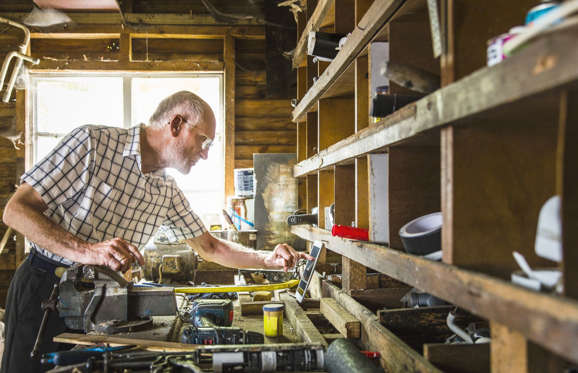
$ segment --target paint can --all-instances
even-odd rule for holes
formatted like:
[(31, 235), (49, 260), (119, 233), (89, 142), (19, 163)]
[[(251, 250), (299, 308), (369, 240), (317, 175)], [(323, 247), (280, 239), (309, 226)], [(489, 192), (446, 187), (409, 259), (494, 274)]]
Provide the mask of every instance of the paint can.
[(263, 306), (264, 322), (264, 328), (265, 336), (270, 337), (276, 337), (283, 336), (283, 322), (284, 304), (271, 304), (267, 304)]

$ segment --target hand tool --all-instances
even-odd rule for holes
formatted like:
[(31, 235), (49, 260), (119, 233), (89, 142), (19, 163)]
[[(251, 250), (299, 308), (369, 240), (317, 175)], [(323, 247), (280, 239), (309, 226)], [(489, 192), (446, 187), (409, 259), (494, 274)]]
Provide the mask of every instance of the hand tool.
[(103, 267), (75, 265), (67, 269), (60, 280), (57, 307), (59, 314), (64, 320), (66, 326), (71, 329), (87, 332), (94, 330), (108, 334), (123, 331), (130, 331), (143, 326), (150, 325), (152, 316), (176, 315), (176, 300), (172, 288), (145, 288), (135, 287), (116, 272)]
[(296, 211), (293, 215), (288, 216), (287, 220), (287, 224), (290, 225), (313, 224), (318, 225), (318, 209), (319, 208), (315, 207), (310, 214), (305, 213), (304, 210), (300, 210)]
[(191, 309), (187, 313), (186, 320), (193, 325), (185, 325), (181, 330), (181, 342), (191, 344), (258, 344), (264, 342), (264, 337), (259, 333), (249, 331), (245, 331), (240, 328), (231, 326), (233, 319), (233, 305), (231, 300), (227, 299), (200, 299), (193, 301)]
[(51, 311), (56, 311), (56, 304), (58, 296), (58, 284), (54, 284), (53, 288), (49, 297), (47, 301), (42, 302), (42, 308), (44, 311), (43, 317), (40, 325), (35, 343), (33, 348), (30, 354), (31, 358), (35, 358), (38, 354), (39, 347), (42, 341), (49, 315)]
[(54, 352), (43, 354), (41, 361), (42, 364), (49, 364), (61, 366), (64, 366), (81, 363), (86, 361), (92, 357), (98, 357), (107, 352), (117, 351), (134, 347), (135, 346), (126, 346), (106, 347), (100, 346), (98, 347), (86, 348), (77, 350), (73, 350)]

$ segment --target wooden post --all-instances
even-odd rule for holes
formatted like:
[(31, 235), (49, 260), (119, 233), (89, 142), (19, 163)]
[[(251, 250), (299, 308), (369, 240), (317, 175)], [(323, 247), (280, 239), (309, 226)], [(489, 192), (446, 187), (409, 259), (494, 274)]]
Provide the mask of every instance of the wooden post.
[(576, 269), (578, 264), (578, 233), (578, 176), (576, 172), (578, 156), (578, 151), (576, 144), (578, 137), (578, 110), (576, 106), (578, 102), (578, 91), (564, 91), (561, 97), (557, 163), (557, 194), (561, 195), (562, 203), (561, 212), (562, 216), (563, 277), (564, 291), (565, 295), (578, 300), (578, 273)]
[(128, 32), (123, 32), (120, 36), (120, 60), (121, 64), (125, 64), (125, 65), (131, 62), (132, 60), (132, 41), (131, 34)]
[(225, 74), (225, 127), (224, 132), (225, 154), (225, 167), (224, 171), (225, 189), (225, 199), (230, 196), (234, 196), (235, 138), (235, 39), (230, 33), (226, 33), (224, 40), (224, 52)]

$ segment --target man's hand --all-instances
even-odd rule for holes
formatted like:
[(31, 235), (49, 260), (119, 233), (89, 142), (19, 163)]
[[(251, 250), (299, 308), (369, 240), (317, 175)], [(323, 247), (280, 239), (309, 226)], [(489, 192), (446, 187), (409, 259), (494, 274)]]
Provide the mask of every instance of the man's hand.
[(289, 245), (287, 244), (279, 244), (275, 247), (274, 251), (265, 258), (265, 263), (268, 268), (280, 269), (282, 268), (286, 272), (293, 267), (298, 263), (299, 259), (303, 259), (312, 260), (313, 257), (303, 252), (298, 252)]
[(133, 245), (120, 238), (115, 238), (113, 239), (88, 245), (87, 254), (87, 261), (82, 264), (102, 265), (106, 266), (115, 271), (127, 271), (135, 260), (144, 266), (144, 259), (136, 247)]

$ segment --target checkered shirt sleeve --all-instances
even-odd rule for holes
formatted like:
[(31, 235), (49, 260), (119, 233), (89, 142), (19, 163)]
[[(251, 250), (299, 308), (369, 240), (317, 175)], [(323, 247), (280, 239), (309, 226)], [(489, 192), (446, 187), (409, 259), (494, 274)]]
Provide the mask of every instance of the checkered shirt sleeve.
[(94, 167), (89, 130), (84, 127), (79, 127), (63, 138), (59, 144), (43, 159), (21, 177), (21, 183), (25, 182), (32, 186), (41, 196), (44, 202), (50, 207), (61, 204), (77, 195), (87, 185), (90, 174), (90, 170)]
[(178, 242), (200, 236), (207, 231), (203, 223), (197, 215), (192, 210), (186, 198), (182, 192), (178, 187), (174, 186), (174, 192), (170, 207), (163, 225), (166, 229), (165, 233), (169, 241)]

